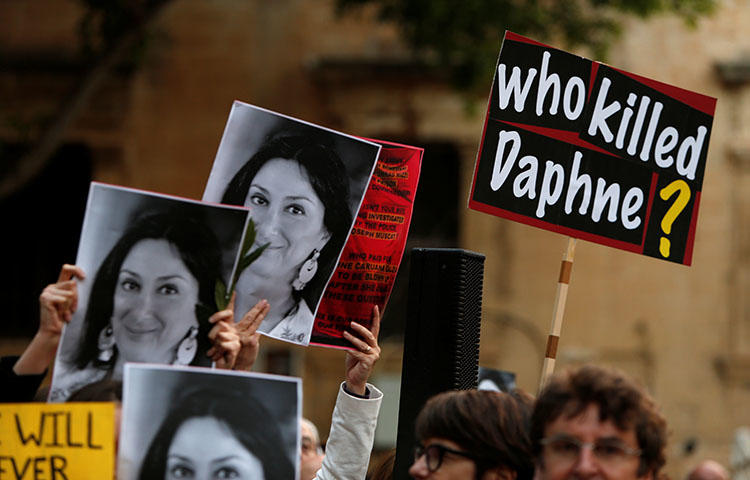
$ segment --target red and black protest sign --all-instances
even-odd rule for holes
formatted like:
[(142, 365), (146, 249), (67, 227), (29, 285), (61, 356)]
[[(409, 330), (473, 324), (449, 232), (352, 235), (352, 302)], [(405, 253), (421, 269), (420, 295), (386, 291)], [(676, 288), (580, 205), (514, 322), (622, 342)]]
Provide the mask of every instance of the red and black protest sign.
[(694, 239), (709, 141), (716, 99), (639, 76), (550, 47), (506, 31), (495, 74), (469, 202), (470, 208), (578, 238), (687, 265), (691, 264)]
[(372, 177), (349, 237), (318, 309), (310, 342), (323, 345), (351, 347), (350, 343), (341, 336), (352, 320), (370, 328), (372, 307), (376, 304), (383, 310), (392, 289), (405, 248), (420, 172), (423, 149), (409, 146), (367, 139), (382, 145)]

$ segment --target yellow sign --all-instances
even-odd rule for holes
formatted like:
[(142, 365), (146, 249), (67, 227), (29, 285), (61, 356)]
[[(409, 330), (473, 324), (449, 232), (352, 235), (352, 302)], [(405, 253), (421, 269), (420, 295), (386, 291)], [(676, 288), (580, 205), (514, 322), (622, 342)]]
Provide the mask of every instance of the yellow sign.
[(23, 404), (0, 404), (0, 480), (106, 480), (114, 478), (114, 403), (75, 403), (57, 404), (27, 403)]

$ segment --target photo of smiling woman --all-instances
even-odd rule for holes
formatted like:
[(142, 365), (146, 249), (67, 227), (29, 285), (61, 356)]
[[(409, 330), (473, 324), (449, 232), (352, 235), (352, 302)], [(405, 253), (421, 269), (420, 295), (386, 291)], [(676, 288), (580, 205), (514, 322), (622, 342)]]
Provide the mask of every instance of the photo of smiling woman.
[[(246, 212), (205, 206), (198, 203), (96, 185), (91, 194), (97, 205), (108, 204), (129, 207), (121, 210), (94, 209), (90, 214), (98, 218), (86, 219), (81, 246), (93, 241), (79, 253), (79, 266), (94, 273), (92, 282), (81, 285), (82, 304), (88, 298), (85, 308), (80, 308), (63, 337), (50, 396), (50, 401), (63, 401), (74, 391), (90, 383), (108, 378), (121, 379), (124, 363), (131, 362), (210, 366), (212, 360), (205, 355), (209, 345), (208, 333), (212, 326), (207, 319), (215, 312), (214, 291), (216, 280), (226, 278), (224, 256), (232, 257), (231, 250), (225, 254), (208, 218), (207, 214), (216, 222), (224, 224), (219, 230), (230, 230), (230, 243), (236, 251)], [(117, 232), (121, 233), (97, 267), (92, 266), (90, 251), (101, 250)]]
[(266, 300), (272, 307), (258, 330), (275, 338), (308, 345), (318, 304), (346, 241), (381, 147), (375, 144), (235, 101), (204, 196), (204, 200), (249, 207), (257, 232), (255, 246), (268, 245), (256, 262), (243, 272), (237, 284), (237, 312), (245, 312), (261, 300)]
[(170, 368), (132, 364), (127, 367), (124, 389), (123, 420), (118, 478), (125, 480), (165, 480), (182, 479), (291, 480), (296, 478), (298, 451), (299, 414), (301, 383), (295, 378), (216, 370), (209, 371), (190, 368)]

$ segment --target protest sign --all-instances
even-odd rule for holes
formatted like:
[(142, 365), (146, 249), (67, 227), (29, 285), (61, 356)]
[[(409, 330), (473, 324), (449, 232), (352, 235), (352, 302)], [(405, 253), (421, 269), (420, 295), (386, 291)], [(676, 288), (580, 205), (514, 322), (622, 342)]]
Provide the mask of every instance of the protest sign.
[(506, 31), (495, 74), (469, 202), (470, 208), (530, 225), (625, 250), (688, 265), (691, 261), (708, 146), (716, 99), (630, 73), (547, 46)]
[(132, 480), (143, 478), (276, 478), (299, 479), (301, 399), (301, 382), (300, 378), (191, 367), (169, 367), (141, 364), (128, 364), (125, 369), (122, 421), (118, 460), (118, 480)]
[(89, 194), (76, 263), (85, 271), (87, 277), (78, 284), (78, 310), (65, 328), (57, 354), (49, 401), (62, 401), (79, 388), (105, 378), (121, 379), (123, 366), (126, 361), (208, 366), (212, 363), (205, 353), (209, 347), (210, 315), (216, 311), (214, 294), (217, 281), (229, 278), (235, 268), (242, 238), (249, 220), (248, 209), (206, 204), (196, 201), (92, 182)]
[(57, 404), (26, 403), (22, 404), (0, 404), (0, 479), (37, 480), (88, 480), (111, 479), (114, 475), (114, 455), (115, 426), (114, 403), (79, 403)]
[(268, 245), (258, 259), (240, 275), (236, 287), (236, 318), (240, 318), (261, 299), (266, 299), (272, 307), (257, 331), (267, 335), (298, 344), (308, 345), (320, 300), (341, 254), (375, 166), (380, 148), (378, 144), (240, 102), (234, 102), (203, 196), (204, 201), (247, 206), (257, 229), (256, 246)]
[(384, 310), (399, 268), (408, 234), (414, 200), (419, 178), (423, 149), (409, 146), (373, 140), (382, 146), (375, 170), (338, 265), (326, 290), (316, 316), (311, 343), (330, 346), (352, 346), (341, 335), (353, 320), (370, 329), (372, 308), (376, 304)]

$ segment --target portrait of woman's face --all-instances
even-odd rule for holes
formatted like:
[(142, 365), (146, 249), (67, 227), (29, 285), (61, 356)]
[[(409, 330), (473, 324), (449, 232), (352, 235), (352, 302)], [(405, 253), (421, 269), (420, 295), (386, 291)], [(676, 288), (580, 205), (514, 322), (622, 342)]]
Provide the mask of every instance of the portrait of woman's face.
[(192, 326), (197, 326), (195, 306), (198, 302), (199, 283), (184, 264), (176, 247), (163, 239), (145, 239), (136, 243), (124, 259), (119, 272), (115, 289), (111, 324), (116, 345), (123, 361), (170, 363), (174, 360), (176, 348)]
[(307, 172), (296, 161), (278, 158), (270, 160), (263, 165), (253, 179), (245, 201), (245, 206), (249, 207), (257, 229), (256, 246), (269, 243), (268, 247), (250, 269), (258, 275), (274, 277), (283, 276), (296, 276), (300, 266), (311, 254), (314, 249), (321, 250), (330, 238), (330, 234), (323, 223), (325, 211), (325, 207), (310, 183)]
[(264, 480), (263, 466), (260, 460), (245, 448), (233, 434), (229, 427), (212, 417), (198, 417), (189, 419), (178, 428), (167, 453), (165, 480), (182, 479), (217, 480), (217, 479)]

